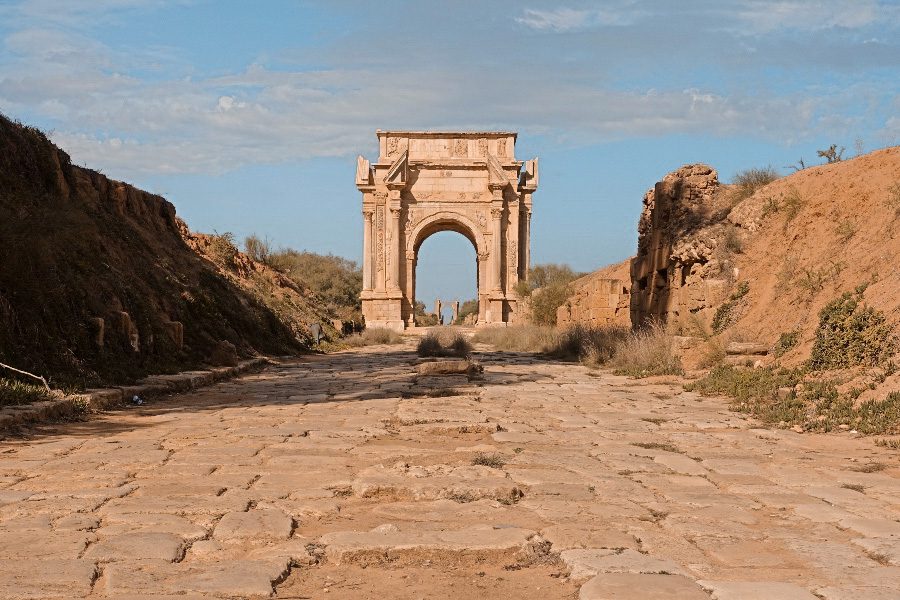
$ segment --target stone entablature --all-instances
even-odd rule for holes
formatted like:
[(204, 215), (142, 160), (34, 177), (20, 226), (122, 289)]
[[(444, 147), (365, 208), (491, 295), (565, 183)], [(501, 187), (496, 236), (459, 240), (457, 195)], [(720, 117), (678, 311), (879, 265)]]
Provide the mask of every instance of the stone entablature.
[(413, 324), (415, 296), (415, 273), (418, 251), (424, 239), (439, 231), (457, 231), (471, 241), (476, 251), (478, 271), (479, 324), (498, 324), (519, 321), (519, 302), (514, 290), (517, 282), (528, 277), (532, 196), (538, 185), (538, 160), (521, 161), (515, 160), (514, 149), (517, 134), (512, 132), (463, 132), (379, 131), (379, 159), (373, 164), (360, 155), (357, 162), (356, 185), (363, 195), (364, 233), (362, 306), (367, 325), (400, 329)]

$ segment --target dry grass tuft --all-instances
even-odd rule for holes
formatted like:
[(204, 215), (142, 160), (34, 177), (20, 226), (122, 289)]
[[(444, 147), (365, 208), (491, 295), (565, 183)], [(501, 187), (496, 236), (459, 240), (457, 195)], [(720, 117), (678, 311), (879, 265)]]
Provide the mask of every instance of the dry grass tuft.
[(643, 329), (632, 333), (617, 347), (610, 363), (616, 373), (637, 377), (646, 377), (660, 375), (682, 375), (684, 371), (672, 336), (668, 334), (660, 324), (655, 323)]
[(420, 340), (417, 349), (417, 354), (421, 357), (449, 357), (466, 358), (471, 355), (472, 347), (466, 336), (458, 330), (451, 328), (442, 328), (437, 330), (432, 330)]
[(496, 350), (511, 352), (543, 352), (554, 345), (559, 332), (554, 328), (549, 326), (527, 325), (515, 325), (506, 327), (485, 327), (477, 330), (473, 338), (474, 342), (492, 345)]
[(383, 328), (367, 328), (362, 333), (349, 336), (343, 341), (351, 347), (360, 347), (374, 345), (393, 345), (401, 343), (402, 339), (401, 335), (397, 332), (391, 329)]
[(478, 452), (472, 459), (472, 465), (477, 465), (484, 466), (496, 469), (500, 469), (505, 465), (505, 461), (501, 455), (494, 453), (490, 454)]

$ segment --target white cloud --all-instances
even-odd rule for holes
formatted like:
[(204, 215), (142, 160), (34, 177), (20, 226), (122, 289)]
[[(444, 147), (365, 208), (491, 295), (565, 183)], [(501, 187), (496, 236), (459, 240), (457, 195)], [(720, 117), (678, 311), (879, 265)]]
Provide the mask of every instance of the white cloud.
[(875, 0), (748, 0), (737, 12), (738, 19), (754, 33), (766, 33), (781, 30), (815, 31), (836, 28), (856, 29), (868, 26), (893, 12), (889, 7), (880, 4)]
[(576, 9), (564, 7), (550, 10), (531, 9), (527, 8), (523, 10), (522, 16), (516, 18), (517, 22), (528, 27), (539, 30), (548, 30), (559, 32), (602, 26), (618, 26), (630, 24), (644, 14), (643, 10), (635, 9), (633, 1), (617, 2), (603, 9), (596, 8), (588, 9)]

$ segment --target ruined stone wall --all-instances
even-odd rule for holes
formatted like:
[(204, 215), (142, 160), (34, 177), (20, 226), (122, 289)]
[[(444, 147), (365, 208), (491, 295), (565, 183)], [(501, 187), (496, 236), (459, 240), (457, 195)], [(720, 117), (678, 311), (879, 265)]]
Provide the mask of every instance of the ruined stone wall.
[(727, 213), (723, 206), (726, 200), (719, 191), (717, 172), (706, 164), (685, 165), (666, 176), (645, 194), (644, 207), (638, 224), (638, 253), (631, 263), (631, 282), (630, 310), (632, 323), (639, 325), (655, 319), (666, 323), (670, 330), (708, 327), (716, 306), (720, 303), (729, 283), (729, 267), (719, 250), (722, 243), (722, 216)]
[(630, 260), (596, 271), (571, 283), (572, 296), (557, 311), (557, 324), (564, 327), (576, 324), (582, 324), (594, 326), (615, 325), (630, 325), (630, 293), (631, 285), (629, 271)]

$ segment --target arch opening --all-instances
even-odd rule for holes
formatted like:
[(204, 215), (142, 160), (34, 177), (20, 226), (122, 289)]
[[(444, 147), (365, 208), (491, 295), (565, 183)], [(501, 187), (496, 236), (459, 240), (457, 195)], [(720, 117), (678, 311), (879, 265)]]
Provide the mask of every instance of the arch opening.
[(454, 305), (457, 301), (460, 307), (464, 302), (478, 298), (478, 265), (475, 242), (456, 227), (436, 227), (431, 231), (425, 232), (415, 245), (415, 256), (413, 268), (413, 303), (419, 303), (419, 308), (416, 312), (416, 323), (422, 325), (430, 325), (435, 321), (448, 325), (453, 323)]

